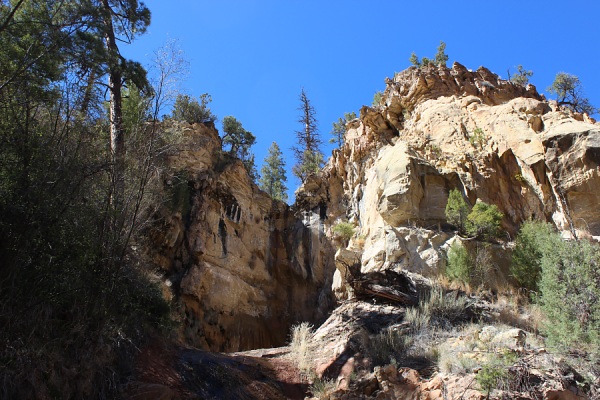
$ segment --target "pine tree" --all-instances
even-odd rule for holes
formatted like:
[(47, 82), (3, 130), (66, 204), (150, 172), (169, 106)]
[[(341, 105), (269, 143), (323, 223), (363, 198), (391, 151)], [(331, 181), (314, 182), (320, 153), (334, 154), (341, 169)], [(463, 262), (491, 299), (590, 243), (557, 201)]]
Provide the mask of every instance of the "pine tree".
[(447, 62), (449, 58), (445, 51), (446, 46), (445, 42), (441, 41), (440, 40), (440, 44), (437, 49), (437, 52), (434, 58), (434, 63), (438, 66), (443, 66), (445, 67)]
[(573, 111), (590, 115), (595, 114), (598, 110), (593, 106), (592, 106), (588, 98), (584, 96), (582, 84), (577, 76), (563, 72), (557, 74), (553, 83), (547, 90), (550, 94), (555, 94), (557, 98), (557, 103), (567, 107)]
[(226, 116), (223, 120), (223, 129), (224, 133), (223, 140), (223, 144), (230, 146), (229, 154), (237, 157), (243, 160), (249, 157), (249, 150), (252, 145), (254, 145), (256, 138), (252, 133), (243, 128), (242, 123), (232, 116)]
[(331, 143), (337, 143), (338, 147), (341, 147), (344, 143), (344, 137), (346, 133), (346, 126), (348, 122), (356, 118), (356, 112), (344, 113), (344, 118), (339, 118), (338, 121), (333, 123), (332, 131), (330, 132), (333, 137), (328, 141)]
[(251, 146), (255, 144), (256, 138), (252, 133), (243, 128), (242, 124), (234, 116), (226, 116), (223, 120), (223, 129), (224, 133), (223, 140), (223, 144), (230, 146), (229, 153), (231, 156), (239, 158), (243, 163), (251, 178), (255, 181), (258, 177), (255, 165), (255, 157), (251, 150)]
[(285, 172), (285, 163), (282, 152), (276, 142), (273, 142), (268, 151), (267, 157), (265, 157), (263, 166), (261, 170), (261, 177), (259, 181), (260, 188), (269, 194), (273, 199), (286, 202), (288, 200), (287, 189), (284, 182), (288, 181)]
[(529, 82), (530, 77), (533, 76), (533, 71), (529, 70), (525, 70), (523, 66), (518, 64), (517, 69), (517, 73), (511, 77), (509, 78), (511, 82), (524, 86), (526, 86)]
[(316, 116), (316, 112), (313, 107), (303, 88), (300, 95), (301, 106), (297, 109), (302, 113), (298, 122), (303, 125), (303, 129), (296, 131), (297, 141), (297, 146), (291, 148), (294, 152), (297, 162), (292, 171), (303, 183), (310, 174), (318, 172), (322, 165), (324, 157), (320, 149), (322, 141), (318, 132)]
[[(110, 149), (113, 160), (114, 203), (118, 207), (123, 200), (125, 160), (125, 144), (122, 102), (123, 80), (130, 80), (142, 91), (150, 90), (146, 76), (146, 72), (140, 64), (126, 59), (121, 55), (117, 42), (121, 41), (130, 42), (136, 34), (144, 33), (150, 22), (150, 12), (143, 2), (136, 0), (129, 0), (125, 2), (118, 0), (93, 0), (88, 3), (83, 1), (81, 11), (88, 14), (90, 28), (92, 33), (85, 40), (85, 44), (92, 49), (103, 41), (105, 46), (104, 52), (94, 54), (99, 57), (96, 61), (108, 76), (108, 88), (110, 95)], [(97, 68), (93, 75), (99, 76)]]

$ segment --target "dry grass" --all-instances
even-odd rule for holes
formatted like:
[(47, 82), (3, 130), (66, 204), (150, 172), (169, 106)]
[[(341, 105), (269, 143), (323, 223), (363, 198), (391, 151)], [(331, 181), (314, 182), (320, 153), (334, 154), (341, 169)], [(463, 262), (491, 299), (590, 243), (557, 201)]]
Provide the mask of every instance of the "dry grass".
[(309, 388), (311, 395), (316, 398), (320, 400), (326, 400), (330, 398), (329, 396), (332, 392), (336, 390), (337, 386), (335, 380), (331, 379), (332, 380), (315, 378)]
[(464, 320), (465, 309), (467, 305), (467, 298), (453, 293), (445, 294), (441, 287), (434, 286), (428, 294), (422, 298), (417, 307), (413, 308), (407, 309), (405, 316), (405, 321), (411, 325), (412, 330), (416, 333), (421, 332), (427, 329), (438, 328), (448, 330), (455, 326), (462, 324)]
[(309, 378), (314, 375), (314, 356), (311, 341), (314, 335), (313, 326), (306, 322), (293, 326), (291, 332), (291, 337), (290, 350), (293, 360), (304, 377)]

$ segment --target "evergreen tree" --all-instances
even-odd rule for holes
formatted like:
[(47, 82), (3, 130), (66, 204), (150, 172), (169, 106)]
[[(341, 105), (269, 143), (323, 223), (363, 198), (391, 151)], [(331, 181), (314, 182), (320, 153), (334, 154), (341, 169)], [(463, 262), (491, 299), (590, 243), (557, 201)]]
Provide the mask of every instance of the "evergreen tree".
[(344, 143), (344, 138), (346, 131), (346, 126), (348, 122), (356, 118), (356, 112), (344, 113), (344, 118), (339, 118), (338, 121), (333, 123), (332, 131), (330, 132), (333, 137), (328, 141), (331, 143), (337, 143), (338, 147), (341, 147)]
[(268, 151), (267, 157), (265, 157), (263, 166), (261, 170), (261, 176), (258, 185), (274, 199), (286, 202), (288, 200), (286, 183), (287, 179), (285, 172), (285, 163), (282, 152), (276, 142), (273, 142)]
[(378, 91), (374, 94), (372, 102), (372, 107), (378, 107), (380, 104), (383, 97), (383, 91)]
[(255, 181), (258, 177), (255, 165), (255, 157), (251, 150), (251, 146), (255, 144), (256, 138), (252, 133), (243, 128), (242, 124), (234, 116), (226, 116), (223, 120), (223, 129), (224, 133), (223, 140), (223, 145), (230, 146), (229, 153), (231, 156), (239, 158), (243, 163), (252, 179)]
[(408, 62), (417, 67), (423, 67), (427, 66), (431, 64), (437, 66), (445, 66), (449, 58), (445, 51), (446, 46), (445, 42), (441, 41), (438, 47), (435, 56), (431, 59), (424, 56), (420, 61), (415, 52), (412, 52)]
[(420, 67), (421, 67), (421, 62), (415, 52), (412, 52), (410, 58), (409, 57), (409, 61), (413, 66)]
[(556, 95), (558, 104), (563, 105), (576, 112), (585, 113), (590, 115), (596, 113), (597, 109), (591, 105), (588, 98), (584, 97), (582, 85), (578, 77), (574, 75), (562, 72), (559, 72), (556, 76), (552, 85), (546, 89), (548, 92)]
[(440, 66), (446, 66), (446, 64), (449, 58), (445, 51), (446, 46), (445, 42), (441, 41), (440, 40), (440, 45), (438, 46), (436, 55), (435, 56), (433, 61), (435, 65)]
[(529, 70), (525, 70), (523, 66), (518, 64), (517, 69), (517, 73), (509, 78), (511, 82), (524, 86), (526, 86), (529, 82), (530, 77), (533, 76), (533, 71)]
[(322, 166), (324, 157), (320, 149), (322, 142), (317, 127), (316, 113), (303, 88), (300, 95), (301, 106), (297, 109), (301, 112), (298, 122), (303, 125), (303, 129), (296, 131), (297, 141), (297, 145), (292, 148), (297, 162), (292, 171), (303, 183), (311, 173), (317, 173)]
[(139, 63), (126, 59), (121, 55), (118, 42), (130, 43), (136, 35), (143, 34), (150, 23), (150, 12), (143, 2), (136, 0), (80, 0), (74, 7), (79, 13), (78, 17), (86, 27), (76, 34), (74, 44), (78, 46), (80, 59), (78, 61), (86, 70), (91, 87), (97, 76), (108, 75), (108, 89), (110, 97), (110, 111), (109, 115), (110, 135), (110, 147), (113, 168), (112, 175), (113, 184), (111, 201), (115, 207), (119, 207), (123, 200), (125, 164), (125, 142), (122, 98), (123, 82), (131, 81), (143, 92), (151, 90), (144, 68)]
[[(156, 327), (166, 322), (168, 308), (156, 287), (139, 273), (137, 256), (128, 243), (135, 234), (136, 243), (144, 239), (140, 236), (142, 200), (150, 175), (156, 171), (157, 152), (151, 153), (154, 140), (147, 124), (134, 128), (135, 121), (147, 119), (146, 96), (136, 89), (144, 87), (145, 74), (139, 65), (117, 55), (121, 77), (119, 85), (126, 81), (130, 92), (117, 95), (122, 101), (121, 131), (136, 131), (142, 139), (129, 146), (127, 169), (119, 171), (105, 141), (107, 129), (117, 118), (104, 119), (96, 78), (110, 75), (106, 24), (112, 18), (115, 38), (130, 40), (132, 33), (143, 31), (144, 22), (127, 32), (138, 8), (135, 0), (109, 1), (12, 0), (0, 2), (0, 157), (0, 299), (2, 319), (0, 360), (10, 360), (2, 365), (2, 398), (35, 398), (49, 394), (55, 398), (118, 398), (115, 382), (126, 380), (126, 361), (149, 327)], [(122, 207), (116, 208), (114, 172), (124, 172), (126, 189)], [(77, 371), (77, 377), (54, 373), (59, 364), (66, 371)], [(57, 377), (50, 382), (46, 377), (49, 373)]]
[(460, 191), (456, 189), (452, 189), (449, 193), (448, 201), (445, 210), (445, 214), (449, 223), (457, 227), (462, 234), (466, 233), (467, 218), (472, 208), (468, 205)]
[(194, 99), (187, 95), (182, 94), (178, 94), (175, 100), (172, 112), (172, 119), (179, 121), (184, 121), (191, 124), (196, 123), (216, 122), (217, 118), (212, 112), (208, 106), (212, 100), (211, 96), (207, 93), (203, 93), (199, 98), (200, 101)]
[(235, 156), (243, 160), (248, 158), (250, 154), (249, 151), (250, 147), (255, 143), (256, 137), (250, 132), (244, 129), (240, 121), (238, 121), (234, 116), (226, 116), (223, 120), (223, 129), (224, 133), (223, 140), (223, 144), (230, 146), (229, 153), (230, 155)]

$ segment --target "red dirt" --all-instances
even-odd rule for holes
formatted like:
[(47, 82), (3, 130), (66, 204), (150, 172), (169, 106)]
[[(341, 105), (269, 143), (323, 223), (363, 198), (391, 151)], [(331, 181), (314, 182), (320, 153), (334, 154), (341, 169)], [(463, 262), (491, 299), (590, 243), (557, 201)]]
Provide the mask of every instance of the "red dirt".
[(308, 389), (307, 383), (301, 379), (300, 373), (291, 361), (281, 358), (283, 351), (260, 351), (230, 354), (212, 353), (176, 345), (154, 342), (143, 348), (136, 361), (135, 381), (128, 385), (123, 392), (125, 398), (132, 400), (161, 399), (268, 399), (304, 399)]

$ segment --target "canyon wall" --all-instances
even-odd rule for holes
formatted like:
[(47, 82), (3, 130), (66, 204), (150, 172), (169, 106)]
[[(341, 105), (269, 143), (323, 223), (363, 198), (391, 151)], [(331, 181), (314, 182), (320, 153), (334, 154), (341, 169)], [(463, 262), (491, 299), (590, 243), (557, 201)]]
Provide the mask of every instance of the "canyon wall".
[[(406, 270), (434, 277), (445, 269), (445, 255), (449, 245), (458, 238), (446, 223), (445, 208), (450, 190), (458, 189), (473, 206), (478, 200), (497, 205), (504, 215), (502, 226), (505, 236), (501, 242), (507, 243), (514, 238), (521, 223), (530, 219), (553, 222), (566, 236), (600, 236), (600, 217), (597, 205), (600, 201), (600, 127), (586, 115), (574, 113), (544, 99), (532, 85), (524, 86), (503, 80), (483, 67), (471, 72), (456, 62), (451, 68), (433, 66), (421, 68), (412, 67), (389, 80), (379, 106), (361, 108), (360, 117), (348, 123), (345, 144), (333, 154), (321, 175), (313, 177), (297, 196), (298, 204), (310, 208), (323, 201), (328, 202), (328, 223), (347, 219), (356, 226), (356, 234), (345, 251), (339, 253), (334, 288), (340, 298), (348, 297), (346, 281), (348, 264), (359, 263), (362, 273), (385, 270)], [(501, 243), (489, 248), (497, 268), (496, 285), (506, 283), (509, 260), (505, 245)]]
[(334, 270), (333, 251), (324, 234), (324, 216), (319, 207), (307, 211), (294, 210), (282, 202), (274, 201), (251, 181), (242, 163), (221, 152), (221, 140), (212, 126), (180, 124), (166, 128), (184, 134), (183, 144), (172, 154), (162, 175), (164, 205), (155, 213), (150, 245), (146, 255), (149, 261), (159, 269), (166, 295), (172, 299), (184, 321), (181, 335), (185, 342), (206, 350), (219, 351), (233, 351), (283, 345), (292, 324), (301, 321), (317, 322), (324, 319), (332, 308), (331, 283)]
[[(294, 207), (272, 200), (251, 181), (241, 162), (223, 154), (217, 131), (212, 126), (176, 124), (167, 128), (184, 135), (184, 141), (170, 157), (161, 176), (164, 204), (155, 214), (147, 258), (160, 272), (166, 295), (172, 298), (184, 320), (183, 340), (198, 347), (215, 351), (233, 351), (284, 344), (291, 324), (301, 321), (322, 322), (334, 305), (334, 292), (338, 299), (352, 298), (348, 266), (358, 266), (361, 274), (402, 270), (433, 277), (445, 271), (447, 248), (459, 238), (446, 220), (445, 211), (449, 191), (457, 188), (472, 205), (479, 201), (497, 205), (503, 215), (503, 238), (487, 248), (495, 276), (488, 277), (495, 286), (507, 284), (510, 253), (507, 249), (524, 221), (534, 219), (551, 222), (567, 237), (600, 237), (600, 127), (586, 115), (574, 113), (544, 99), (532, 85), (524, 86), (503, 80), (484, 67), (472, 72), (456, 62), (452, 67), (412, 67), (390, 79), (379, 105), (361, 108), (360, 117), (348, 123), (344, 146), (335, 150), (321, 173), (310, 176), (298, 192)], [(355, 234), (347, 244), (331, 229), (341, 220), (355, 224)]]

